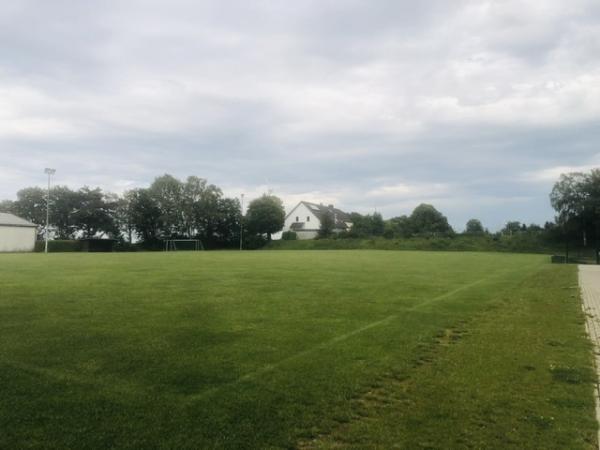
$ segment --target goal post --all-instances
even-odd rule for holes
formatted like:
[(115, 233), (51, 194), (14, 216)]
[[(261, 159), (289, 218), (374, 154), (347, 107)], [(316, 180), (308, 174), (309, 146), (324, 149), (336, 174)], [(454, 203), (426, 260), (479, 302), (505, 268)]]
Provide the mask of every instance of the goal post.
[(164, 251), (197, 251), (204, 250), (204, 247), (202, 243), (199, 239), (166, 239), (164, 242)]

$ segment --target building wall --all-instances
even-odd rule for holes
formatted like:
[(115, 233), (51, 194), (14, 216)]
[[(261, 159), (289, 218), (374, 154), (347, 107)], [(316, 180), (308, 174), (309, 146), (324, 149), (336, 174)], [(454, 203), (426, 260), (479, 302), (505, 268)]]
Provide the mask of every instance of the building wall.
[[(303, 204), (299, 204), (289, 215), (286, 219), (284, 224), (283, 231), (289, 231), (292, 224), (297, 222), (295, 217), (298, 217), (298, 222), (305, 222), (304, 228), (311, 230), (318, 230), (320, 227), (320, 221), (307, 206)], [(307, 217), (310, 217), (310, 221), (307, 221)]]
[(26, 252), (33, 251), (36, 238), (36, 227), (0, 226), (0, 252)]
[(297, 238), (299, 240), (308, 240), (316, 238), (318, 234), (318, 231), (298, 231), (300, 232), (296, 232)]

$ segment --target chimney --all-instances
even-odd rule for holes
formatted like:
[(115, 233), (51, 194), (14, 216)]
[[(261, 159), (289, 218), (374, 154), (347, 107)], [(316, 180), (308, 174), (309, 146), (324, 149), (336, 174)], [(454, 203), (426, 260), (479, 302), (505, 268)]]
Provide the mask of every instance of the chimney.
[(329, 209), (333, 209), (334, 208), (333, 204), (329, 204), (328, 207)]

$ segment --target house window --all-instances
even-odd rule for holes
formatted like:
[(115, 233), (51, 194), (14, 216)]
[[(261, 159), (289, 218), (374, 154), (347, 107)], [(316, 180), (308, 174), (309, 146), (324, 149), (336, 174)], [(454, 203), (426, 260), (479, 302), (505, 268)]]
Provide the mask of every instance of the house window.
[(299, 222), (299, 218), (300, 217), (296, 216), (296, 222)]
[(307, 222), (310, 222), (310, 216), (307, 216)]

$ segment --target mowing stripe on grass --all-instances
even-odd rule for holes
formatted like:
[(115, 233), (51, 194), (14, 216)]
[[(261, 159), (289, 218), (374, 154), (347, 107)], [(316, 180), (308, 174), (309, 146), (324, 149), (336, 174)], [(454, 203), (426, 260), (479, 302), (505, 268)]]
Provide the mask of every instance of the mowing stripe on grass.
[(331, 346), (338, 342), (343, 341), (353, 336), (375, 327), (389, 322), (398, 316), (391, 315), (383, 319), (371, 323), (347, 333), (338, 336), (309, 349), (305, 350), (283, 359), (275, 363), (268, 364), (254, 371), (242, 376), (235, 380), (188, 397), (191, 400), (197, 400), (218, 392), (224, 388), (238, 384), (242, 382), (251, 380), (260, 375), (270, 372), (287, 363), (296, 360), (320, 350)]
[[(395, 314), (380, 320), (373, 322), (351, 331), (335, 337), (327, 341), (283, 359), (275, 363), (267, 364), (256, 370), (242, 376), (233, 381), (206, 390), (194, 395), (188, 396), (188, 400), (198, 400), (219, 392), (223, 389), (244, 382), (273, 371), (285, 364), (302, 358), (306, 356), (327, 348), (368, 330), (388, 323), (399, 316)], [(421, 306), (449, 298), (461, 292), (469, 289), (493, 278), (506, 274), (505, 271), (500, 274), (496, 274), (484, 277), (474, 282), (470, 283), (408, 308), (400, 308), (404, 312), (415, 312)]]

